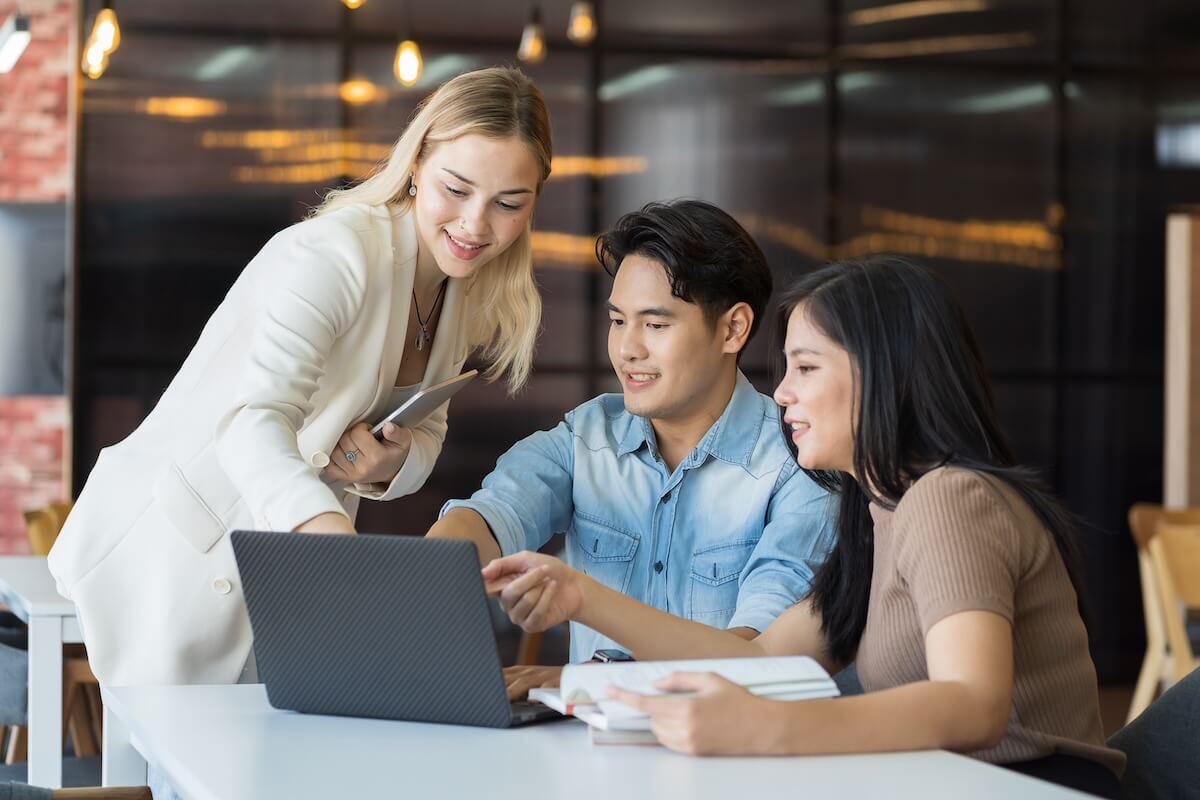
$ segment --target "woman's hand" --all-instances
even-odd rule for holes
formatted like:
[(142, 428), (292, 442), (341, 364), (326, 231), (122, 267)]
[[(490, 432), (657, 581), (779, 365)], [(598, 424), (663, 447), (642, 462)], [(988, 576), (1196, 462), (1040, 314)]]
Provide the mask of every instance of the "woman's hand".
[(331, 455), (330, 461), (321, 474), (332, 479), (355, 483), (375, 483), (390, 484), (407, 459), (412, 443), (412, 434), (410, 430), (391, 423), (384, 424), (382, 440), (376, 439), (367, 423), (361, 421), (343, 433)]
[(583, 604), (583, 576), (558, 559), (542, 554), (526, 551), (491, 561), (482, 571), (486, 591), (491, 596), (497, 596), (501, 607), (515, 624), (530, 632), (542, 631), (575, 617), (581, 612)]
[(713, 673), (692, 673), (676, 672), (654, 685), (658, 688), (669, 691), (696, 693), (686, 696), (652, 696), (612, 687), (608, 691), (610, 697), (649, 715), (651, 719), (651, 729), (663, 745), (673, 750), (692, 755), (730, 755), (771, 754), (776, 744), (772, 732), (777, 729), (773, 723), (784, 702), (766, 700)]

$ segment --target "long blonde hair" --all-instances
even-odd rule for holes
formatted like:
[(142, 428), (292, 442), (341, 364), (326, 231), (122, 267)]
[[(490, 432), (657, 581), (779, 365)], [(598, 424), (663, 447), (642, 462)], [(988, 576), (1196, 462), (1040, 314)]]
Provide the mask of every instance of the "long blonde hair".
[[(354, 186), (330, 191), (311, 216), (318, 216), (352, 204), (393, 205), (406, 212), (412, 204), (408, 191), (414, 171), (436, 146), (472, 133), (493, 138), (517, 137), (527, 144), (539, 165), (538, 193), (550, 172), (552, 145), (548, 115), (542, 95), (529, 77), (517, 69), (498, 67), (469, 72), (451, 79), (423, 101), (386, 159), (370, 176)], [(512, 395), (528, 381), (541, 317), (541, 301), (533, 278), (531, 233), (528, 227), (509, 248), (477, 272), (469, 287), (469, 346), (491, 365), (484, 372), (489, 381), (505, 375)]]

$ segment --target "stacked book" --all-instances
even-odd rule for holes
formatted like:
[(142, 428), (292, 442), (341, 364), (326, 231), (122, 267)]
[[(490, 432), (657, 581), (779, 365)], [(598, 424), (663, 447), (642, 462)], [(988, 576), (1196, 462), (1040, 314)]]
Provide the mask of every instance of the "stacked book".
[(777, 700), (798, 700), (835, 697), (839, 692), (832, 678), (815, 660), (801, 656), (779, 657), (573, 664), (564, 667), (558, 689), (532, 689), (529, 695), (530, 700), (541, 702), (564, 714), (576, 716), (590, 726), (593, 743), (653, 744), (657, 741), (650, 729), (650, 719), (644, 713), (607, 697), (607, 687), (614, 686), (645, 694), (656, 695), (671, 694), (655, 687), (655, 683), (675, 672), (704, 672), (715, 673), (759, 696)]

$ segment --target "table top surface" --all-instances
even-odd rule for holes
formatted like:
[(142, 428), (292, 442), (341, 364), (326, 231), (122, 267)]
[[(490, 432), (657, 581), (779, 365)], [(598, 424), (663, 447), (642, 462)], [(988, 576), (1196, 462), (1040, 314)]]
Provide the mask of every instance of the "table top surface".
[(6, 605), (19, 617), (28, 623), (29, 616), (74, 616), (75, 610), (73, 603), (58, 594), (53, 577), (47, 568), (47, 559), (43, 556), (1, 556), (0, 561), (0, 601)]
[(105, 702), (130, 730), (132, 741), (148, 762), (162, 770), (178, 792), (194, 800), (276, 797), (301, 798), (392, 796), (486, 797), (490, 800), (571, 797), (575, 800), (660, 800), (665, 797), (730, 800), (748, 795), (763, 800), (804, 797), (977, 798), (1076, 798), (1085, 796), (945, 751), (805, 758), (693, 758), (653, 746), (592, 745), (583, 722), (568, 720), (507, 730), (300, 714), (271, 708), (262, 684), (221, 686), (118, 687), (105, 689)]

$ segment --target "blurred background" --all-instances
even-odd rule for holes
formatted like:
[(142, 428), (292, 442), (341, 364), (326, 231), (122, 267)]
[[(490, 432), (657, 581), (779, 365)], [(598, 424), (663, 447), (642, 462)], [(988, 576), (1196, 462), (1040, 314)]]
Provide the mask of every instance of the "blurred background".
[[(546, 304), (535, 378), (516, 399), (478, 381), (455, 400), (444, 453), (422, 493), (390, 504), (365, 504), (358, 527), (373, 532), (423, 533), (445, 500), (470, 494), (506, 447), (598, 392), (616, 389), (602, 338), (609, 282), (592, 255), (592, 238), (622, 214), (651, 200), (689, 196), (712, 201), (734, 214), (764, 246), (779, 285), (828, 259), (878, 252), (907, 254), (939, 271), (956, 289), (982, 341), (1006, 429), (1024, 463), (1036, 467), (1084, 522), (1095, 658), (1103, 682), (1132, 683), (1145, 647), (1135, 550), (1124, 519), (1131, 502), (1162, 499), (1165, 218), (1174, 207), (1200, 203), (1200, 5), (1194, 0), (604, 0), (592, 3), (449, 0), (0, 0), (0, 17), (25, 16), (34, 37), (16, 67), (0, 78), (0, 552), (25, 550), (22, 510), (78, 493), (100, 449), (126, 436), (148, 412), (239, 271), (274, 232), (301, 219), (327, 189), (361, 177), (386, 153), (422, 97), (457, 73), (493, 64), (520, 64), (538, 82), (551, 108), (556, 159), (535, 215), (537, 276)], [(119, 47), (88, 60), (102, 6), (119, 19)], [(760, 390), (772, 389), (763, 335), (743, 363)], [(394, 63), (403, 39), (418, 45), (423, 69), (400, 82)]]

